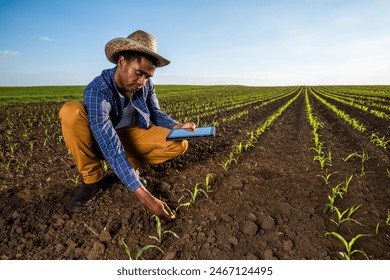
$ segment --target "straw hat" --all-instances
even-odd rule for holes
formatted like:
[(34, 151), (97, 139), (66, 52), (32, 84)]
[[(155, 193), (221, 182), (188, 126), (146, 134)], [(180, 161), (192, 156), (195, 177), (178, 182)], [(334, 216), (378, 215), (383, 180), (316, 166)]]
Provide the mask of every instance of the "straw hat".
[(117, 63), (117, 53), (124, 51), (135, 51), (147, 54), (153, 57), (157, 60), (156, 67), (162, 67), (168, 65), (170, 61), (157, 54), (157, 44), (156, 40), (153, 35), (150, 34), (141, 30), (138, 30), (131, 34), (126, 38), (121, 37), (113, 39), (106, 44), (105, 49), (106, 56), (109, 61), (115, 64)]

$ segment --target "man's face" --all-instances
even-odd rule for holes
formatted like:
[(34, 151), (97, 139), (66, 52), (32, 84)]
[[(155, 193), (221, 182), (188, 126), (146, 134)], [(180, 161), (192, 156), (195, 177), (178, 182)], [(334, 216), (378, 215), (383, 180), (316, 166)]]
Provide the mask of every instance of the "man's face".
[(117, 69), (115, 75), (115, 81), (121, 93), (124, 94), (133, 92), (139, 89), (145, 85), (148, 79), (152, 77), (155, 71), (155, 67), (153, 63), (148, 59), (141, 57), (141, 60), (139, 62), (136, 60), (126, 61), (122, 55), (118, 60)]

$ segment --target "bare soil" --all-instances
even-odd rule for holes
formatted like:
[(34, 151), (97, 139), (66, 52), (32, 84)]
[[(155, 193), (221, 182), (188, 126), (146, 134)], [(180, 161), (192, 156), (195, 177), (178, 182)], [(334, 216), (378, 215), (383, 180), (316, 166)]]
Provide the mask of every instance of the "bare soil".
[[(169, 233), (163, 234), (161, 244), (148, 236), (156, 234), (156, 222), (126, 187), (121, 184), (112, 172), (107, 171), (105, 192), (84, 212), (75, 214), (68, 211), (66, 205), (78, 188), (78, 172), (60, 137), (60, 129), (58, 119), (40, 126), (38, 118), (33, 124), (29, 141), (22, 136), (29, 111), (38, 114), (48, 108), (57, 114), (61, 104), (53, 103), (1, 107), (21, 114), (14, 114), (12, 133), (7, 133), (10, 127), (3, 124), (0, 139), (3, 155), (0, 162), (3, 167), (0, 172), (0, 259), (129, 259), (122, 241), (128, 245), (133, 255), (144, 246), (150, 244), (159, 246), (164, 252), (151, 248), (142, 254), (142, 259), (283, 259), (340, 259), (345, 248), (341, 241), (324, 233), (336, 231), (349, 241), (358, 234), (370, 234), (355, 241), (353, 249), (363, 249), (370, 259), (390, 259), (390, 227), (385, 224), (390, 203), (390, 178), (386, 171), (390, 168), (388, 152), (371, 144), (367, 137), (354, 130), (311, 96), (310, 100), (317, 118), (325, 124), (320, 133), (326, 148), (331, 151), (333, 163), (328, 172), (335, 172), (330, 179), (330, 186), (319, 176), (324, 174), (317, 162), (313, 162), (314, 155), (311, 128), (306, 118), (305, 96), (302, 94), (262, 136), (251, 150), (242, 153), (241, 157), (225, 171), (220, 164), (240, 141), (247, 138), (247, 133), (257, 128), (289, 98), (282, 99), (255, 110), (249, 106), (250, 114), (219, 127), (215, 139), (191, 141), (189, 151), (181, 157), (159, 165), (142, 167), (141, 174), (148, 182), (148, 189), (154, 194), (164, 200), (174, 209), (182, 202), (188, 200), (190, 190), (198, 183), (203, 187), (206, 175), (213, 174), (210, 191), (207, 196), (200, 192), (191, 207), (180, 207), (175, 220), (163, 225), (161, 229), (175, 231), (179, 239)], [(350, 175), (354, 175), (346, 197), (337, 199), (336, 204), (340, 210), (362, 205), (352, 216), (361, 224), (348, 221), (338, 227), (330, 219), (337, 219), (335, 212), (323, 212), (333, 187), (342, 182)], [(384, 135), (384, 125), (376, 126), (376, 118), (343, 107)], [(361, 154), (363, 147), (370, 157), (365, 166), (365, 174), (361, 175), (361, 163), (357, 157), (346, 162), (342, 159), (356, 151)], [(363, 254), (355, 253), (351, 259), (365, 259)], [(9, 143), (17, 143), (13, 154)], [(234, 114), (239, 111), (228, 111), (225, 116)], [(34, 148), (29, 147), (32, 138), (35, 142)], [(48, 133), (51, 139), (44, 144)], [(3, 113), (0, 122), (6, 122)], [(11, 134), (12, 142), (6, 137)]]

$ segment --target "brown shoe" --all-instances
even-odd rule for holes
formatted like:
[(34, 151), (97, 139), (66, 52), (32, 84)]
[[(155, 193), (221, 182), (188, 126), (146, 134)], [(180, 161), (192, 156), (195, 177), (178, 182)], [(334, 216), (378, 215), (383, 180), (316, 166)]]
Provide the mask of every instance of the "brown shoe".
[(82, 184), (79, 190), (73, 197), (68, 205), (69, 210), (73, 212), (81, 212), (94, 201), (97, 197), (102, 191), (101, 180), (100, 182), (89, 184), (82, 183)]

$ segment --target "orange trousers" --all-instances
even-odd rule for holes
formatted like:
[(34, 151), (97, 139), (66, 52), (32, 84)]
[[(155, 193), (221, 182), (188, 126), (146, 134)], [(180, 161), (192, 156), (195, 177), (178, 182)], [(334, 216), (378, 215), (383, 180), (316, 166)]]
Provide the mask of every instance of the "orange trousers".
[[(85, 183), (90, 184), (98, 182), (103, 178), (104, 172), (102, 164), (104, 158), (95, 140), (89, 127), (86, 109), (83, 103), (78, 101), (64, 103), (59, 113), (62, 127), (62, 132), (66, 146), (70, 151), (75, 161), (77, 167), (82, 176)], [(126, 156), (134, 168), (136, 169), (145, 164), (156, 164), (161, 163), (184, 154), (188, 147), (188, 141), (166, 141), (166, 137), (170, 130), (159, 126), (152, 126), (147, 129), (141, 129), (137, 127), (126, 127), (118, 129), (117, 133), (124, 148)]]

